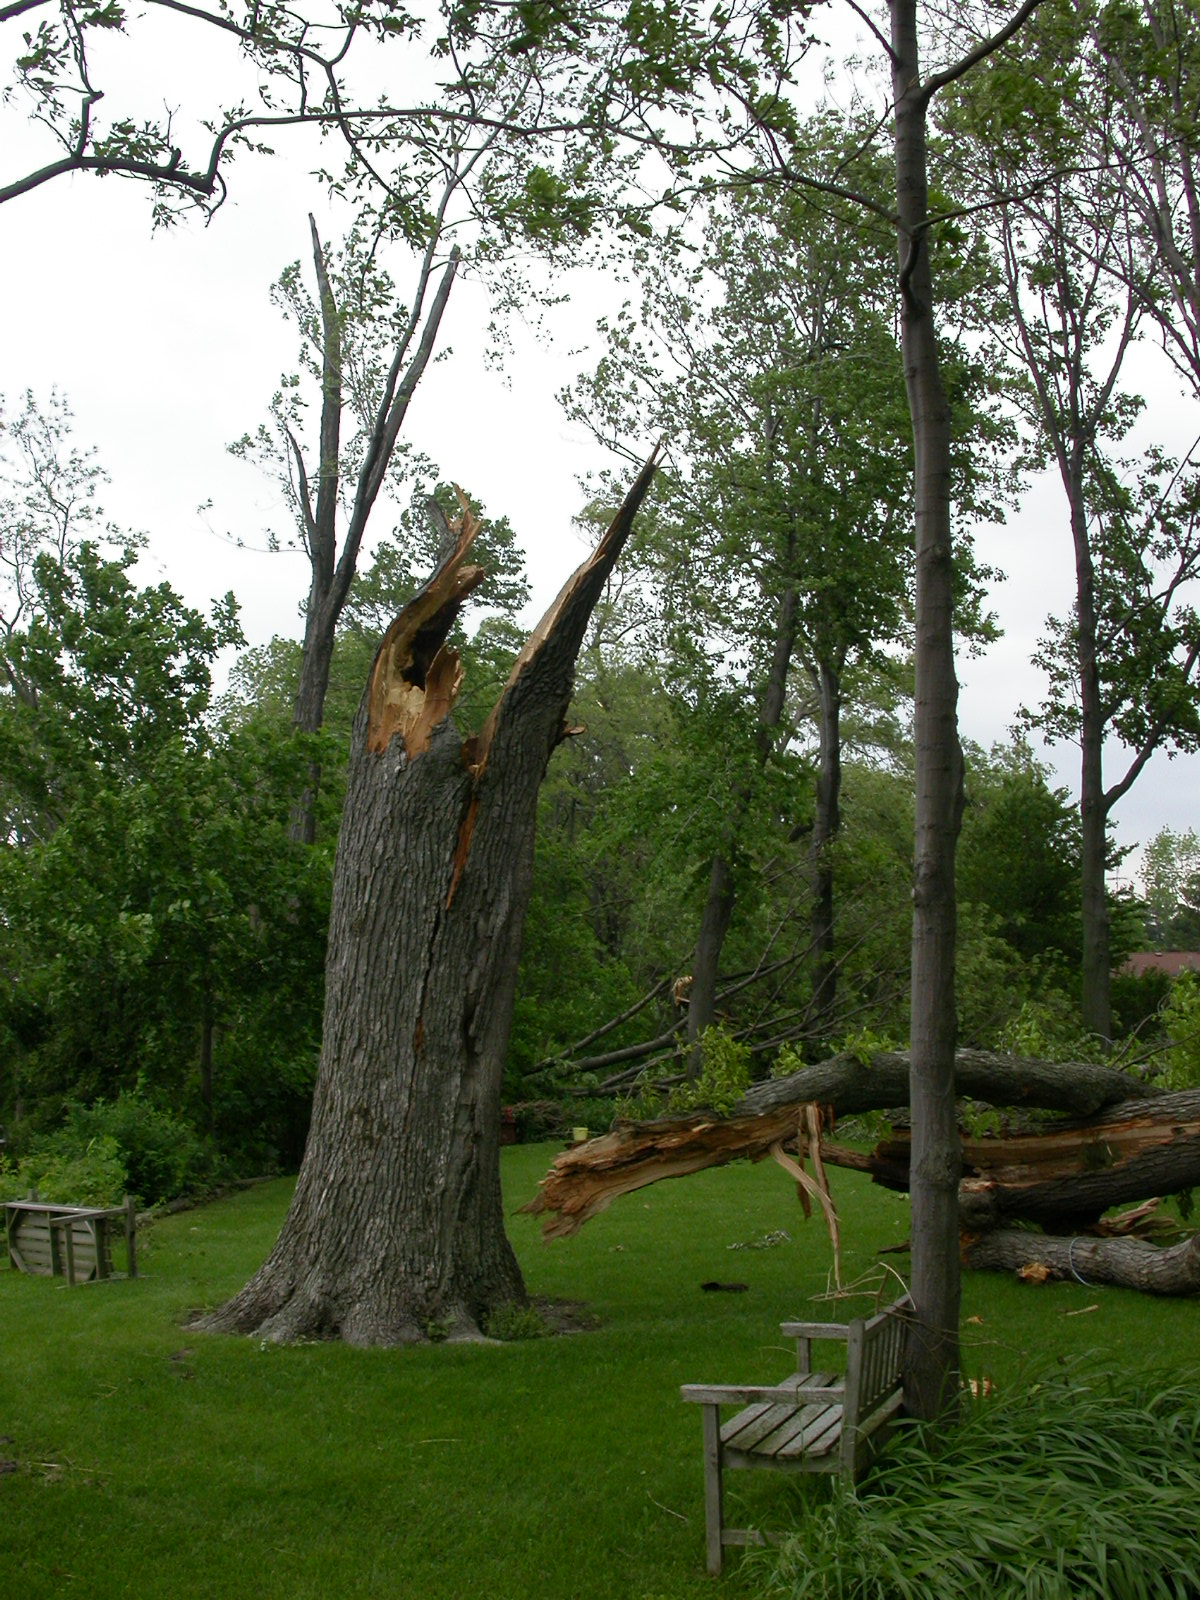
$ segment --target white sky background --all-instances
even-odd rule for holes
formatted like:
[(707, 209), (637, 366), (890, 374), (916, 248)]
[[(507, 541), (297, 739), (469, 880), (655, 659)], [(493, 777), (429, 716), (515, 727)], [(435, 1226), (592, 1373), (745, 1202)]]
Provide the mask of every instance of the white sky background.
[[(269, 302), (269, 288), (288, 261), (309, 258), (306, 213), (312, 210), (328, 243), (343, 225), (306, 171), (320, 159), (315, 141), (284, 135), (276, 159), (243, 157), (230, 171), (231, 197), (206, 229), (198, 217), (152, 236), (148, 195), (135, 183), (87, 176), (59, 179), (0, 208), (0, 388), (14, 412), (26, 387), (43, 398), (54, 385), (71, 400), (78, 444), (94, 444), (111, 479), (103, 500), (113, 521), (150, 535), (147, 578), (165, 576), (196, 606), (232, 588), (251, 644), (300, 631), (298, 606), (308, 582), (304, 555), (238, 549), (225, 531), (257, 547), (267, 526), (286, 536), (290, 522), (276, 486), (253, 467), (230, 458), (226, 445), (262, 420), (281, 373), (295, 367), (295, 333)], [(593, 276), (548, 318), (554, 346), (518, 335), (503, 378), (483, 364), (487, 306), (478, 285), (456, 283), (443, 326), (442, 349), (452, 352), (428, 371), (408, 416), (406, 435), (496, 513), (508, 515), (526, 552), (538, 616), (585, 552), (572, 520), (584, 501), (577, 479), (610, 463), (585, 430), (568, 424), (554, 397), (596, 355), (581, 352), (598, 314), (620, 302), (621, 290)], [(1042, 685), (1029, 660), (1048, 612), (1070, 609), (1074, 577), (1065, 507), (1056, 479), (1035, 484), (1004, 528), (976, 531), (978, 556), (1009, 575), (991, 596), (1005, 636), (982, 656), (960, 661), (962, 733), (984, 746), (1006, 738), (1019, 704), (1038, 700)], [(1200, 757), (1152, 761), (1115, 813), (1120, 842), (1143, 845), (1164, 824), (1181, 830), (1197, 824)], [(1199, 430), (1171, 371), (1148, 355), (1136, 379), (1149, 404), (1140, 437), (1183, 452)], [(43, 161), (20, 117), (0, 115), (0, 179)], [(142, 74), (157, 74), (164, 58), (176, 62), (184, 88), (201, 67), (192, 30), (188, 50), (141, 55), (133, 65)], [(1061, 781), (1077, 793), (1078, 752), (1066, 746), (1051, 754)], [(175, 91), (154, 79), (158, 104)], [(116, 102), (120, 84), (110, 75), (105, 85)], [(1121, 752), (1106, 757), (1110, 782)], [(403, 293), (406, 274), (398, 261), (394, 274)]]

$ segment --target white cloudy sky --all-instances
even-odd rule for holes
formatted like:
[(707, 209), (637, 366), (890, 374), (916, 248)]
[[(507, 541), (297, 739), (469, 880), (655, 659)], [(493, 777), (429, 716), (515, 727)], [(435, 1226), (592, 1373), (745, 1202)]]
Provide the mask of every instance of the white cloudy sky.
[[(255, 470), (228, 457), (228, 442), (260, 421), (281, 373), (294, 365), (293, 335), (268, 300), (269, 287), (287, 261), (308, 255), (306, 213), (311, 209), (329, 239), (339, 230), (320, 189), (305, 175), (313, 154), (294, 144), (273, 161), (248, 162), (234, 170), (231, 198), (207, 229), (197, 220), (152, 236), (147, 196), (131, 183), (63, 178), (0, 208), (0, 388), (12, 407), (26, 387), (43, 396), (55, 385), (71, 400), (79, 441), (95, 445), (112, 481), (104, 498), (114, 520), (150, 534), (150, 562), (195, 604), (233, 588), (250, 642), (299, 629), (297, 608), (306, 580), (303, 557), (236, 548), (226, 531), (256, 546), (265, 524), (287, 531), (277, 489)], [(546, 604), (583, 552), (571, 520), (581, 506), (580, 475), (607, 464), (587, 433), (565, 421), (554, 396), (588, 360), (579, 351), (604, 293), (590, 279), (560, 316), (554, 345), (518, 337), (503, 379), (483, 363), (486, 315), (481, 291), (467, 283), (456, 287), (443, 329), (449, 356), (430, 370), (412, 410), (409, 437), (493, 510), (508, 514), (528, 553), (537, 610)], [(984, 745), (1005, 737), (1020, 702), (1039, 698), (1039, 680), (1029, 661), (1046, 612), (1070, 607), (1073, 569), (1061, 493), (1050, 480), (1034, 486), (1007, 525), (977, 534), (979, 556), (1009, 574), (992, 596), (1005, 636), (982, 657), (961, 662), (963, 733)], [(1200, 758), (1156, 759), (1116, 812), (1120, 840), (1142, 844), (1161, 826), (1195, 825)], [(1148, 359), (1138, 377), (1149, 402), (1144, 434), (1177, 449), (1190, 447), (1196, 424), (1172, 377)], [(0, 121), (0, 180), (37, 156), (12, 112)], [(1052, 753), (1061, 781), (1075, 789), (1078, 752), (1066, 747)]]

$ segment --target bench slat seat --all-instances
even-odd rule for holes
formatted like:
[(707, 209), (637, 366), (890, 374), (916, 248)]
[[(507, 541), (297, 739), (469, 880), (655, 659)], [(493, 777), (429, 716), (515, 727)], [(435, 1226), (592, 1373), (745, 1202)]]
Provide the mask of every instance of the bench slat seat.
[[(907, 1295), (872, 1317), (847, 1324), (782, 1323), (783, 1335), (797, 1339), (797, 1370), (774, 1385), (684, 1385), (680, 1397), (703, 1406), (708, 1569), (713, 1575), (721, 1572), (724, 1547), (774, 1539), (755, 1530), (730, 1528), (724, 1524), (723, 1469), (768, 1468), (812, 1472), (839, 1472), (852, 1481), (864, 1469), (902, 1405), (901, 1370), (905, 1330), (913, 1304)], [(844, 1342), (847, 1348), (846, 1374), (810, 1370), (811, 1343), (820, 1340)], [(741, 1405), (742, 1409), (722, 1423), (721, 1406)]]

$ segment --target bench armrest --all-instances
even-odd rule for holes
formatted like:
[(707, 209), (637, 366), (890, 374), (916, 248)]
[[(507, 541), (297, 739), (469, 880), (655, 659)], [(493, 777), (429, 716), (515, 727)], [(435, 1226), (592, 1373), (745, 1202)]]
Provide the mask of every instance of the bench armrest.
[(846, 1341), (849, 1330), (847, 1325), (810, 1322), (785, 1322), (780, 1325), (782, 1335), (786, 1337)]
[(687, 1402), (715, 1405), (761, 1403), (791, 1405), (805, 1405), (816, 1402), (830, 1404), (841, 1403), (844, 1399), (844, 1387), (840, 1384), (830, 1387), (806, 1387), (792, 1379), (781, 1385), (685, 1385), (681, 1387), (681, 1399)]

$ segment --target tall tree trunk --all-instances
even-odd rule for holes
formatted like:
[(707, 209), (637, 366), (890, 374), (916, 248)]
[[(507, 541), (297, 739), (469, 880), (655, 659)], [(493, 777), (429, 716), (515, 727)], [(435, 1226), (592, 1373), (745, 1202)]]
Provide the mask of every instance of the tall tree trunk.
[(926, 122), (929, 88), (921, 82), (916, 0), (890, 0), (897, 201), (899, 227), (902, 353), (914, 439), (916, 577), (914, 734), (916, 767), (910, 1100), (913, 1126), (912, 1213), (912, 1292), (915, 1310), (905, 1361), (905, 1403), (909, 1413), (931, 1420), (953, 1404), (957, 1393), (960, 1290), (957, 1199), (961, 1162), (954, 1101), (956, 900), (955, 857), (963, 794), (963, 760), (957, 732), (957, 683), (954, 671), (949, 407), (940, 374), (929, 251)]
[(530, 890), (538, 787), (564, 725), (583, 630), (653, 476), (652, 461), (643, 471), (592, 557), (581, 566), (522, 650), (504, 691), (478, 736), (463, 741), (448, 717), (463, 677), (457, 656), (443, 644), (462, 602), (484, 575), (465, 560), (477, 524), (465, 512), (455, 550), (385, 634), (356, 719), (336, 867), (326, 972), (325, 1023), (310, 1135), (291, 1207), (271, 1257), (236, 1297), (197, 1325), (206, 1330), (251, 1332), (274, 1341), (333, 1335), (355, 1344), (397, 1344), (433, 1335), (475, 1337), (488, 1310), (525, 1298), (521, 1275), (504, 1230), (499, 1178), (499, 1098), (524, 920)]
[(701, 1073), (701, 1041), (704, 1032), (714, 1021), (721, 952), (732, 915), (735, 899), (735, 890), (731, 868), (724, 854), (718, 850), (711, 862), (708, 886), (692, 962), (692, 982), (688, 996), (687, 1034), (689, 1047), (687, 1073), (689, 1079), (695, 1080)]
[(814, 824), (810, 850), (812, 889), (811, 942), (814, 955), (813, 990), (808, 1020), (819, 1030), (828, 1027), (833, 1017), (836, 998), (837, 971), (834, 956), (834, 872), (832, 847), (840, 827), (841, 750), (840, 727), (841, 694), (839, 673), (828, 662), (820, 662), (816, 673), (819, 702), (819, 745)]
[(1095, 585), (1084, 492), (1082, 446), (1075, 443), (1064, 478), (1069, 500), (1076, 572), (1077, 667), (1080, 691), (1082, 898), (1082, 1021), (1084, 1029), (1106, 1043), (1112, 1033), (1109, 922), (1106, 894), (1107, 806), (1103, 781), (1103, 745), (1104, 723), (1097, 644)]
[[(688, 1077), (695, 1081), (702, 1069), (700, 1043), (704, 1030), (714, 1022), (722, 948), (734, 910), (736, 889), (729, 858), (746, 811), (746, 794), (739, 788), (734, 788), (732, 814), (726, 830), (726, 845), (714, 854), (693, 960), (688, 1015)], [(795, 644), (799, 595), (795, 584), (788, 584), (780, 600), (772, 658), (755, 735), (759, 766), (764, 766), (769, 757), (774, 733), (780, 724), (786, 699), (787, 676)]]

